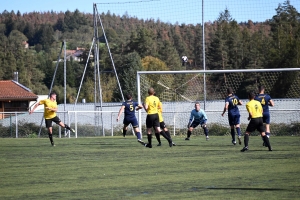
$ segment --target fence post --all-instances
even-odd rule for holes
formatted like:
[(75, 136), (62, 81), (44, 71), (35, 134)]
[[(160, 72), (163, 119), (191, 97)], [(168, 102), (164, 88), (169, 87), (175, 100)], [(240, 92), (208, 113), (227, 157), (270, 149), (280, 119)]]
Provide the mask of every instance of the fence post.
[(15, 119), (16, 125), (16, 138), (18, 138), (18, 124), (17, 113), (15, 111), (15, 117), (16, 115)]
[(175, 115), (177, 114), (173, 113), (173, 117), (174, 115), (173, 120), (173, 134), (175, 137), (176, 133), (175, 134), (176, 129), (175, 126), (176, 122)]
[(77, 138), (77, 129), (78, 131), (77, 126), (77, 112), (74, 112), (75, 116), (75, 138)]
[(112, 122), (113, 118), (113, 112), (111, 112), (111, 136), (113, 136), (113, 120)]

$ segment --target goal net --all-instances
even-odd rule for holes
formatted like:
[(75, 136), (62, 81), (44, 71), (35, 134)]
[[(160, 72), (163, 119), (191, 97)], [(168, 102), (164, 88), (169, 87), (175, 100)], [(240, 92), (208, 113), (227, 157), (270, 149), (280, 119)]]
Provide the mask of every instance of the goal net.
[[(141, 71), (137, 72), (137, 79), (139, 102), (143, 102), (147, 95), (147, 91), (152, 86), (155, 90), (157, 95), (163, 103), (163, 113), (164, 121), (172, 132), (177, 135), (186, 134), (186, 128), (191, 111), (194, 107), (195, 102), (200, 102), (201, 108), (205, 110), (208, 117), (208, 124), (210, 135), (230, 135), (230, 132), (227, 115), (221, 116), (225, 103), (225, 97), (227, 96), (226, 89), (230, 86), (236, 95), (243, 101), (243, 105), (239, 107), (241, 115), (241, 128), (244, 133), (248, 123), (248, 113), (245, 106), (248, 101), (247, 96), (248, 92), (253, 91), (258, 92), (258, 86), (263, 85), (265, 88), (265, 93), (269, 94), (275, 103), (275, 107), (270, 107), (271, 123), (271, 135), (299, 135), (300, 131), (300, 68), (285, 68), (283, 69), (269, 69), (235, 70), (205, 70), (183, 71)], [(139, 112), (139, 119), (140, 127), (145, 128), (142, 125), (145, 120), (146, 114)], [(196, 129), (193, 134), (203, 134), (202, 129)]]

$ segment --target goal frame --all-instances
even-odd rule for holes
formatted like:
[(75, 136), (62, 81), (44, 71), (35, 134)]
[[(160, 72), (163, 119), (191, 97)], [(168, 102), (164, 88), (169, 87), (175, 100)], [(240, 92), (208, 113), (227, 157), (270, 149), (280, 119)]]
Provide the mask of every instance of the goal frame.
[[(172, 71), (137, 71), (137, 89), (138, 99), (138, 103), (140, 104), (144, 103), (141, 100), (141, 81), (141, 75), (146, 74), (197, 74), (201, 73), (204, 74), (204, 83), (205, 81), (205, 75), (207, 74), (218, 73), (216, 74), (223, 73), (237, 73), (241, 72), (245, 73), (262, 72), (275, 72), (294, 71), (300, 71), (300, 68), (275, 68), (273, 69), (243, 69), (223, 70), (192, 70)], [(141, 110), (139, 110), (138, 113), (138, 121), (141, 134), (142, 132), (142, 118)], [(206, 97), (206, 88), (204, 88), (204, 109), (205, 111)]]

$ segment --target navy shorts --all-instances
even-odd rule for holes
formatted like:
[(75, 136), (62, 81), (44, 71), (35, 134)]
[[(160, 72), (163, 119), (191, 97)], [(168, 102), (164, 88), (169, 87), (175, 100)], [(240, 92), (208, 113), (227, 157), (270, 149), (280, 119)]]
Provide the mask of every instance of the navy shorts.
[(127, 126), (130, 124), (135, 128), (139, 127), (138, 124), (137, 118), (124, 118), (123, 123), (126, 127)]
[(199, 125), (203, 126), (202, 125), (205, 123), (202, 121), (193, 121), (191, 125), (189, 126), (195, 128)]
[(268, 113), (264, 114), (263, 115), (263, 123), (270, 124), (270, 114)]
[(240, 124), (240, 115), (238, 114), (239, 115), (234, 115), (228, 114), (228, 119), (230, 127), (231, 126), (235, 125)]

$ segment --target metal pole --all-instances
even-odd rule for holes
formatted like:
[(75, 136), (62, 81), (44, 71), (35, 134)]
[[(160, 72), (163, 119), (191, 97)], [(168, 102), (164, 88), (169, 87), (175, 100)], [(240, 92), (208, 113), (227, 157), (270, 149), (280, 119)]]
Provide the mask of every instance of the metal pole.
[[(63, 47), (63, 43), (62, 43), (60, 51), (58, 55), (56, 66), (52, 80), (49, 93), (48, 96), (49, 99), (49, 96), (52, 90), (56, 74), (60, 60), (60, 58), (62, 51)], [(42, 129), (43, 117), (42, 117), (40, 125), (38, 137), (40, 137), (41, 129)]]
[(16, 131), (16, 138), (18, 138), (18, 118), (17, 120), (18, 117), (16, 112), (15, 115), (17, 117), (15, 117)]
[[(66, 43), (64, 39), (64, 110), (65, 112), (66, 110)], [(64, 122), (66, 121), (66, 114), (64, 111)], [(59, 133), (59, 138), (61, 138), (61, 130)], [(64, 133), (66, 136), (66, 129), (64, 129), (65, 133)]]
[[(97, 28), (97, 24), (96, 11), (96, 4), (94, 4), (93, 7), (93, 15), (94, 35), (95, 40), (94, 47), (94, 64), (93, 62), (94, 66), (94, 109), (96, 110), (97, 97), (96, 93), (97, 89), (96, 78), (97, 78), (96, 73), (97, 72), (96, 67), (96, 63), (95, 65), (96, 59), (96, 41), (98, 40), (96, 32)], [(97, 133), (97, 128), (96, 126), (98, 126), (98, 119), (99, 115), (97, 113), (96, 116), (94, 118), (95, 122), (94, 120), (95, 126), (94, 126), (95, 136)]]
[[(204, 72), (206, 70), (205, 55), (205, 29), (204, 14), (204, 0), (202, 0), (202, 34), (203, 56), (203, 68)], [(204, 73), (204, 81), (203, 79), (204, 83), (203, 85), (204, 87), (204, 111), (206, 107), (206, 73)]]

